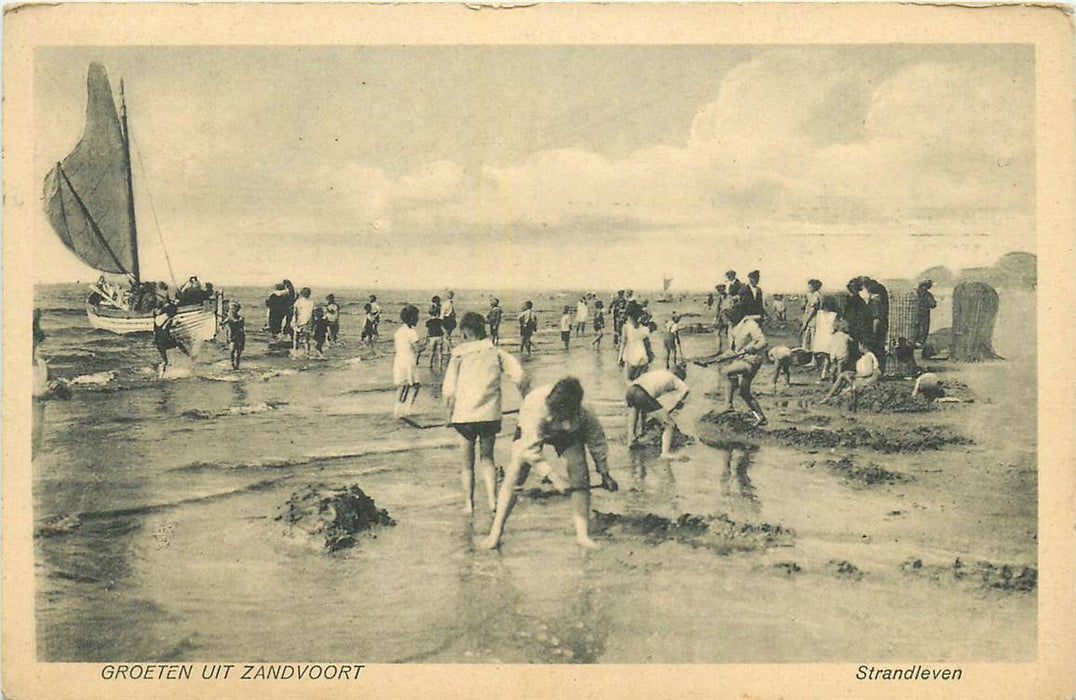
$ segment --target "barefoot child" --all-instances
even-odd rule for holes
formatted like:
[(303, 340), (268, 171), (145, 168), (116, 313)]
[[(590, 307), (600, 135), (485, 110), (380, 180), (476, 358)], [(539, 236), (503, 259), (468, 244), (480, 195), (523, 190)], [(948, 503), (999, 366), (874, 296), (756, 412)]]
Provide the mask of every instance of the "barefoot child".
[(229, 350), (232, 368), (238, 371), (240, 364), (240, 359), (245, 346), (245, 320), (241, 312), (240, 302), (232, 301), (229, 306), (229, 311), (223, 323), (225, 334), (225, 342)]
[(592, 342), (592, 346), (596, 349), (600, 349), (601, 341), (604, 335), (605, 321), (605, 315), (603, 309), (603, 303), (600, 299), (595, 302), (595, 311), (593, 325), (595, 333), (595, 337)]
[(680, 328), (679, 322), (681, 317), (677, 312), (673, 312), (672, 318), (665, 323), (665, 330), (664, 345), (666, 353), (666, 369), (683, 362), (683, 354), (681, 338), (679, 334)]
[(463, 459), (461, 477), (465, 499), (464, 512), (472, 514), (474, 507), (474, 479), (476, 442), (480, 444), (479, 464), (490, 512), (494, 511), (496, 504), (496, 477), (494, 459), (494, 450), (496, 438), (501, 429), (502, 409), (501, 379), (506, 374), (523, 394), (527, 388), (522, 367), (515, 358), (494, 346), (491, 340), (486, 338), (484, 319), (478, 313), (468, 312), (462, 315), (459, 325), (462, 341), (451, 353), (442, 386), (442, 392), (449, 414), (448, 425), (460, 434)]
[(729, 313), (731, 327), (729, 332), (730, 342), (730, 350), (718, 357), (718, 361), (724, 362), (722, 369), (725, 380), (723, 405), (719, 413), (733, 413), (733, 397), (737, 391), (751, 411), (757, 426), (765, 425), (767, 421), (760, 405), (751, 392), (751, 384), (762, 364), (767, 345), (767, 340), (758, 323), (758, 315), (743, 315), (743, 304), (734, 304)]
[(573, 319), (570, 306), (564, 306), (563, 313), (560, 320), (560, 325), (561, 337), (565, 351), (569, 351), (569, 346), (572, 333)]
[(339, 328), (340, 307), (333, 294), (326, 295), (326, 303), (324, 309), (325, 318), (328, 324), (328, 340), (330, 344), (335, 344), (338, 338)]
[(400, 311), (400, 318), (403, 323), (394, 335), (395, 356), (393, 367), (393, 378), (397, 391), (397, 398), (394, 408), (394, 415), (398, 417), (409, 414), (412, 410), (418, 395), (420, 386), (417, 374), (417, 364), (423, 345), (415, 330), (418, 320), (418, 307), (408, 304)]
[[(549, 475), (558, 491), (569, 491), (576, 542), (587, 548), (597, 548), (589, 535), (590, 493), (590, 476), (585, 452), (589, 449), (602, 480), (601, 487), (616, 492), (618, 485), (608, 472), (606, 438), (598, 419), (582, 402), (584, 392), (578, 380), (568, 376), (554, 384), (533, 389), (525, 398), (522, 405), (511, 458), (498, 494), (496, 515), (489, 535), (479, 546), (490, 549), (498, 547), (506, 522), (516, 500), (515, 487), (523, 485), (532, 467), (542, 476)], [(566, 462), (568, 479), (554, 471), (542, 456), (542, 447), (549, 443)]]
[(503, 311), (497, 298), (492, 298), (490, 302), (490, 309), (487, 315), (486, 321), (489, 327), (489, 335), (491, 342), (495, 345), (499, 345), (499, 329), (501, 322)]
[[(626, 395), (626, 402), (629, 408), (627, 430), (628, 448), (635, 445), (647, 419), (652, 416), (658, 419), (664, 427), (661, 441), (661, 459), (675, 459), (671, 452), (673, 436), (677, 427), (671, 414), (682, 406), (689, 393), (689, 389), (683, 381), (686, 377), (686, 366), (676, 364), (672, 370), (660, 369), (649, 371), (640, 376), (629, 385)], [(659, 400), (663, 397), (673, 405), (667, 410)]]
[(529, 356), (533, 354), (532, 336), (537, 329), (537, 318), (533, 308), (533, 302), (529, 300), (524, 303), (523, 311), (518, 315), (518, 319), (520, 327), (520, 335), (521, 339), (520, 352), (525, 353)]
[(323, 349), (329, 334), (329, 323), (325, 316), (325, 312), (323, 308), (319, 306), (314, 309), (311, 324), (311, 329), (316, 351), (318, 358), (324, 359)]
[(365, 317), (361, 334), (361, 340), (369, 348), (372, 353), (376, 354), (375, 335), (375, 322), (371, 303), (365, 303), (364, 306)]
[(854, 372), (848, 371), (840, 374), (827, 395), (820, 403), (826, 404), (842, 391), (845, 387), (849, 387), (851, 395), (851, 410), (856, 411), (857, 393), (865, 387), (875, 383), (880, 379), (882, 374), (879, 362), (876, 356), (862, 340), (858, 345), (860, 356), (856, 363)]
[(770, 349), (768, 352), (768, 357), (774, 364), (773, 387), (773, 394), (777, 395), (778, 380), (783, 374), (786, 380), (786, 388), (790, 388), (790, 370), (793, 360), (793, 351), (786, 346), (782, 345)]
[(444, 364), (445, 342), (444, 321), (441, 315), (440, 301), (439, 297), (434, 296), (428, 313), (429, 317), (426, 322), (427, 346), (429, 350), (429, 366), (431, 370), (440, 370)]

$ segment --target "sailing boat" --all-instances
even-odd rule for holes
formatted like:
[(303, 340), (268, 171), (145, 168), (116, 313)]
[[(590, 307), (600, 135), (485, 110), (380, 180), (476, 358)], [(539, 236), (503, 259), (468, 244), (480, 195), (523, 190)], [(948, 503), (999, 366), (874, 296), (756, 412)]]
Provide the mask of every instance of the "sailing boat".
[[(107, 73), (101, 64), (91, 63), (88, 70), (86, 119), (82, 138), (72, 151), (49, 172), (44, 183), (44, 210), (58, 238), (83, 262), (101, 272), (125, 276), (131, 294), (101, 279), (87, 299), (87, 313), (91, 326), (118, 334), (152, 332), (155, 302), (138, 298), (152, 293), (153, 283), (143, 284), (140, 275), (129, 136), (122, 80), (120, 84), (121, 112), (117, 111)], [(179, 306), (173, 326), (177, 333), (195, 340), (208, 340), (215, 336), (220, 293), (215, 298)]]
[(656, 301), (663, 303), (668, 303), (672, 301), (669, 292), (673, 279), (666, 274), (663, 274), (663, 290), (661, 295)]

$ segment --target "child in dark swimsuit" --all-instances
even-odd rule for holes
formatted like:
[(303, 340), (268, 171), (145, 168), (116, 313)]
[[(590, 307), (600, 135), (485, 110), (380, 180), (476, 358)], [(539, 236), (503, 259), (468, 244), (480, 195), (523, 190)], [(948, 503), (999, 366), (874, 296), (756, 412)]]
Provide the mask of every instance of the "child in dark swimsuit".
[(159, 375), (162, 377), (168, 366), (168, 350), (176, 348), (189, 357), (190, 353), (183, 343), (173, 336), (174, 319), (177, 312), (176, 305), (168, 304), (161, 309), (154, 317), (154, 339), (156, 347), (162, 359)]
[(330, 324), (325, 315), (325, 311), (321, 306), (314, 308), (312, 319), (312, 332), (316, 351), (319, 358), (324, 358), (323, 350), (326, 340), (328, 337)]
[(233, 369), (239, 369), (241, 355), (245, 347), (245, 320), (241, 312), (241, 305), (233, 300), (230, 304), (228, 314), (224, 320), (223, 324), (225, 332), (225, 342), (229, 349), (231, 362)]

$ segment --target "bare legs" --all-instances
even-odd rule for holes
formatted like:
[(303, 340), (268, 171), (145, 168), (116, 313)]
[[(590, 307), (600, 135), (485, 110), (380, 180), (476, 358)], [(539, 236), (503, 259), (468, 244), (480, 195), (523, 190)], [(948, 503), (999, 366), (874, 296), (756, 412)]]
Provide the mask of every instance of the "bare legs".
[(461, 481), (465, 498), (464, 513), (472, 513), (474, 509), (474, 479), (476, 448), (476, 441), (480, 443), (479, 471), (484, 483), (488, 505), (491, 511), (495, 511), (496, 503), (496, 474), (493, 454), (496, 440), (496, 435), (488, 437), (482, 436), (473, 441), (463, 437), (461, 444), (463, 459), (463, 465), (461, 471)]

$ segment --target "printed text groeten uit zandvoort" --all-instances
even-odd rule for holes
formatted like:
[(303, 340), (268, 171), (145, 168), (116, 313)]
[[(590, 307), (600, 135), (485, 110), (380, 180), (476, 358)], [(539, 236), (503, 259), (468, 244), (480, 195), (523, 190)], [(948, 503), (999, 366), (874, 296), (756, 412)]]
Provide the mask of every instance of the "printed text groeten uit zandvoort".
[(195, 664), (106, 664), (101, 667), (101, 678), (105, 680), (188, 680), (192, 678), (211, 680), (357, 680), (366, 665), (360, 664), (202, 664), (198, 676), (194, 675)]

